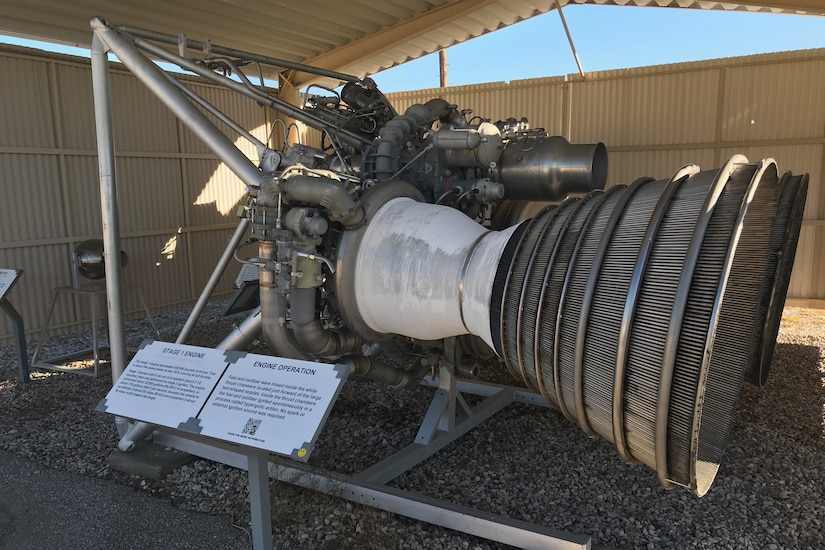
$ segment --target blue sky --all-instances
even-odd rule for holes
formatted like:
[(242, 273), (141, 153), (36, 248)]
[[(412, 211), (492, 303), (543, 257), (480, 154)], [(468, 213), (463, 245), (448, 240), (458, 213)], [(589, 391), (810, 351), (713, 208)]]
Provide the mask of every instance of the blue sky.
[[(569, 6), (564, 8), (564, 15), (585, 72), (812, 48), (825, 48), (825, 17), (814, 17), (757, 13), (709, 11), (683, 9), (604, 6)], [(447, 49), (448, 86), (569, 74), (578, 72), (558, 14), (552, 11)], [(384, 92), (435, 87), (439, 86), (438, 55), (432, 54), (373, 76)]]
[[(814, 17), (738, 12), (707, 11), (688, 9), (647, 8), (605, 6), (569, 6), (564, 8), (565, 17), (585, 72), (812, 48), (825, 48), (825, 17)], [(577, 69), (557, 12), (547, 13), (451, 47), (447, 49), (448, 82), (450, 86), (570, 74), (577, 73)], [(439, 87), (438, 55), (432, 54), (373, 76), (384, 92)], [(0, 42), (8, 42), (79, 55), (89, 54), (84, 50), (1, 37)]]

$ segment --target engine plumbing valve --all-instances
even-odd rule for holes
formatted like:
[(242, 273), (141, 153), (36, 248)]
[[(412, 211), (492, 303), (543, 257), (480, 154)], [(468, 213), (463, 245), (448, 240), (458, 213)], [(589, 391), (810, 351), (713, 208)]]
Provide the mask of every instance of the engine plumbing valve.
[(321, 236), (328, 231), (328, 223), (315, 208), (291, 208), (285, 216), (285, 227), (291, 232), (293, 240), (295, 253), (295, 287), (300, 288), (311, 288), (321, 286), (324, 279), (322, 272), (322, 262), (329, 262), (317, 255), (317, 248), (322, 242)]

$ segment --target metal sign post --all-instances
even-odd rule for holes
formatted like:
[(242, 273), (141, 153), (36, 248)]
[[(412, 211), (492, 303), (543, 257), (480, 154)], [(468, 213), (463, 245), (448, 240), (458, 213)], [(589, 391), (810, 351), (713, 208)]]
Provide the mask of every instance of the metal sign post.
[(23, 318), (11, 304), (5, 296), (22, 274), (23, 270), (0, 269), (0, 306), (12, 320), (14, 331), (18, 363), (18, 374), (20, 382), (25, 384), (29, 382), (29, 368), (26, 344)]
[(191, 438), (230, 443), (243, 453), (248, 471), (253, 544), (254, 550), (273, 550), (272, 534), (269, 463), (270, 452), (304, 462), (308, 460), (321, 429), (344, 382), (347, 370), (343, 365), (333, 365), (169, 343), (145, 341), (97, 410), (170, 428)]

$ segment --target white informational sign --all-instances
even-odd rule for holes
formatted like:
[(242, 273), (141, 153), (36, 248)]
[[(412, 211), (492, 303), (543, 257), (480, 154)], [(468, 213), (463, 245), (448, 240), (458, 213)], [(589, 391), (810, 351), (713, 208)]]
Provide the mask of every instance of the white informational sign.
[(8, 292), (19, 276), (22, 272), (17, 270), (9, 269), (0, 269), (0, 299), (4, 298), (6, 293)]
[(308, 455), (314, 443), (316, 432), (325, 420), (332, 402), (337, 395), (343, 380), (339, 375), (340, 369), (334, 365), (260, 355), (248, 354), (229, 366), (199, 416), (202, 427), (201, 434), (302, 459)]
[(151, 423), (172, 427), (185, 423), (201, 409), (226, 367), (224, 351), (155, 341), (142, 346), (113, 386), (105, 400), (106, 411), (126, 417), (138, 419)]
[(342, 366), (160, 342), (151, 342), (142, 346), (97, 409), (101, 411), (285, 455), (304, 461), (308, 459), (321, 428), (347, 374)]

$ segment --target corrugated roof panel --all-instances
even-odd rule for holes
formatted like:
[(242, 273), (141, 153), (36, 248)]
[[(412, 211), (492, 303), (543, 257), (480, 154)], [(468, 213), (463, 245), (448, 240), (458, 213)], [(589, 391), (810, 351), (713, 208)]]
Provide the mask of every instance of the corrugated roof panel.
[[(89, 45), (91, 38), (89, 14), (102, 14), (114, 23), (146, 28), (175, 35), (181, 32), (200, 40), (209, 39), (216, 44), (294, 61), (306, 61), (362, 39), (369, 40), (375, 33), (396, 27), (447, 6), (461, 5), (467, 0), (452, 0), (403, 2), (399, 0), (350, 3), (333, 0), (318, 0), (301, 4), (270, 1), (182, 0), (167, 2), (148, 0), (139, 3), (102, 0), (85, 0), (79, 3), (60, 0), (0, 0), (0, 30), (74, 44)], [(367, 56), (333, 69), (364, 76), (512, 23), (554, 9), (552, 0), (497, 0), (480, 6), (453, 19), (446, 17), (421, 35), (427, 41), (423, 47), (411, 48), (403, 42), (388, 48), (377, 47)], [(778, 13), (825, 13), (825, 9), (810, 2), (803, 5), (777, 1), (753, 0), (756, 4), (771, 4), (749, 7), (738, 4), (688, 0), (571, 0), (562, 4), (602, 4), (606, 5), (680, 7), (701, 9), (742, 10)], [(391, 62), (377, 61), (377, 56), (389, 55)]]
[(55, 136), (53, 127), (48, 63), (26, 59), (2, 56), (0, 60), (0, 74), (4, 75), (0, 80), (0, 138), (0, 146), (28, 146), (53, 147), (55, 143)]
[(433, 5), (425, 2), (400, 2), (396, 1), (376, 2), (369, 0), (349, 0), (347, 4), (348, 9), (352, 11), (357, 11), (361, 14), (378, 13), (385, 17), (389, 17), (391, 21), (404, 20), (411, 18), (418, 14), (422, 13)]
[(433, 52), (443, 47), (462, 42), (513, 23), (550, 10), (554, 5), (552, 1), (541, 1), (525, 3), (512, 3), (507, 0), (499, 0), (476, 10), (467, 16), (454, 20), (414, 37), (418, 44), (424, 43), (424, 47), (420, 46), (413, 47), (409, 40), (403, 44), (389, 49), (381, 53), (389, 56), (394, 60), (393, 64), (377, 64), (374, 57), (356, 62), (342, 69), (356, 75), (371, 74), (398, 64), (408, 59), (414, 59)]
[[(800, 10), (786, 8), (782, 7), (783, 2), (775, 2), (777, 7), (773, 7), (761, 5), (749, 5), (742, 3), (719, 2), (695, 0), (564, 0), (562, 4), (583, 4), (628, 6), (651, 7), (680, 8), (711, 10), (741, 11), (775, 13), (821, 13), (821, 11), (807, 12)], [(755, 4), (766, 3), (757, 1)]]

